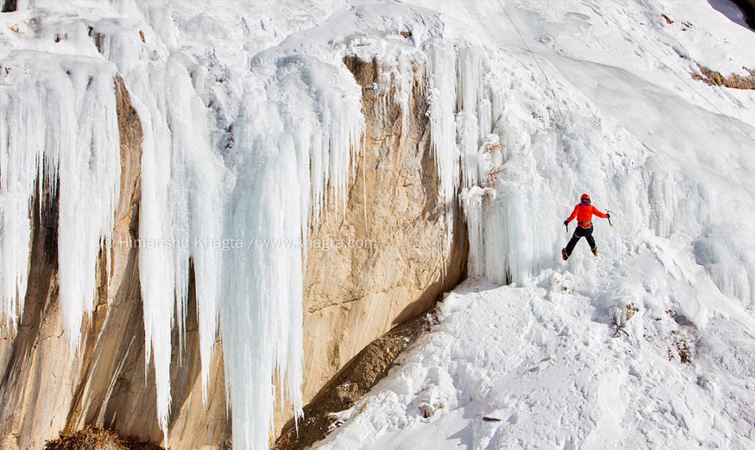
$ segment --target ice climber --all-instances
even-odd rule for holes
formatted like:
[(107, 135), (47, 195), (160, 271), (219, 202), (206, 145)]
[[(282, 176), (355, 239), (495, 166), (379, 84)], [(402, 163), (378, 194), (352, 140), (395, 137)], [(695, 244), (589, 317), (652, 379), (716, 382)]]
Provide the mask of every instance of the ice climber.
[(598, 253), (594, 238), (592, 236), (593, 231), (592, 216), (595, 215), (601, 218), (606, 218), (610, 219), (610, 213), (604, 213), (591, 205), (591, 200), (588, 194), (583, 194), (578, 205), (577, 204), (568, 219), (564, 221), (564, 225), (568, 227), (569, 222), (576, 217), (578, 222), (578, 226), (573, 235), (566, 248), (562, 249), (562, 254), (563, 260), (567, 260), (571, 254), (574, 248), (581, 237), (585, 237), (594, 255), (597, 256)]

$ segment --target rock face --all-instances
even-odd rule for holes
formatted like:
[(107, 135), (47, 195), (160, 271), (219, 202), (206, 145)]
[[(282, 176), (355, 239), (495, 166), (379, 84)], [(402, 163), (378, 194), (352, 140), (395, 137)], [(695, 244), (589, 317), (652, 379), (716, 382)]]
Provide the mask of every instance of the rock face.
[[(349, 191), (345, 213), (337, 212), (335, 202), (331, 201), (324, 221), (312, 236), (313, 243), (337, 240), (344, 244), (339, 248), (310, 248), (306, 265), (304, 319), (305, 343), (304, 369), (306, 376), (303, 392), (305, 400), (309, 399), (353, 357), (371, 342), (392, 328), (429, 309), (438, 297), (460, 281), (465, 272), (467, 251), (465, 230), (457, 206), (438, 203), (438, 174), (430, 144), (430, 127), (427, 112), (428, 105), (421, 65), (417, 66), (408, 111), (403, 111), (393, 99), (396, 87), (392, 81), (378, 88), (381, 69), (377, 61), (365, 62), (349, 57), (345, 62), (363, 89), (363, 111), (367, 124), (364, 154), (356, 164), (355, 175)], [(447, 226), (454, 234), (446, 236)]]
[[(159, 443), (164, 439), (156, 418), (156, 397), (152, 364), (145, 366), (144, 329), (138, 266), (138, 248), (123, 244), (138, 238), (142, 135), (141, 124), (122, 79), (117, 78), (114, 83), (117, 95), (121, 158), (121, 177), (120, 202), (117, 208), (113, 240), (116, 244), (101, 253), (98, 271), (97, 305), (91, 318), (83, 322), (81, 348), (71, 350), (62, 329), (57, 290), (57, 205), (55, 198), (43, 197), (42, 215), (35, 214), (30, 265), (29, 285), (23, 319), (16, 333), (3, 325), (0, 346), (0, 367), (3, 371), (0, 387), (0, 449), (40, 449), (47, 440), (57, 437), (58, 432), (79, 430), (90, 424), (103, 425), (150, 442)], [(178, 448), (196, 448), (208, 445), (222, 449), (230, 438), (230, 423), (226, 414), (221, 352), (215, 355), (212, 366), (214, 384), (210, 388), (207, 407), (202, 403), (196, 318), (196, 300), (191, 283), (183, 351), (175, 350), (172, 356), (171, 392), (174, 404), (168, 440)], [(173, 333), (174, 348), (179, 350), (178, 333)]]
[(321, 390), (304, 409), (304, 417), (295, 422), (290, 419), (275, 442), (274, 450), (289, 450), (306, 449), (316, 442), (325, 438), (332, 428), (339, 421), (334, 413), (352, 408), (359, 399), (366, 394), (382, 379), (386, 376), (393, 367), (397, 357), (414, 343), (419, 335), (430, 328), (436, 318), (433, 313), (428, 313), (399, 326), (372, 342), (363, 350)]
[[(368, 124), (364, 152), (355, 164), (345, 206), (332, 200), (319, 225), (311, 230), (311, 242), (306, 259), (304, 321), (304, 399), (307, 403), (362, 349), (395, 326), (429, 309), (440, 295), (460, 281), (465, 272), (467, 241), (461, 215), (455, 204), (439, 204), (437, 171), (430, 146), (423, 68), (418, 65), (407, 111), (393, 101), (396, 87), (390, 80), (377, 90), (380, 64), (346, 58), (345, 62), (363, 88), (363, 111)], [(34, 214), (29, 283), (24, 316), (17, 331), (0, 324), (0, 446), (4, 449), (38, 449), (61, 431), (74, 431), (93, 424), (115, 428), (119, 433), (158, 443), (164, 438), (156, 420), (154, 378), (151, 366), (145, 366), (144, 331), (138, 267), (138, 249), (120, 245), (103, 250), (99, 261), (97, 303), (93, 316), (83, 321), (81, 347), (72, 352), (61, 326), (57, 285), (57, 200), (42, 194), (34, 208), (42, 204), (42, 214)], [(222, 354), (219, 344), (212, 365), (211, 383), (206, 405), (202, 402), (194, 292), (191, 281), (185, 337), (182, 347), (175, 332), (171, 371), (172, 411), (168, 436), (171, 448), (230, 448), (231, 426), (226, 410)], [(121, 141), (121, 200), (116, 212), (115, 242), (126, 242), (137, 237), (142, 128), (121, 78), (115, 80)], [(276, 420), (276, 431), (293, 416), (290, 407), (279, 405)]]
[[(0, 352), (3, 371), (0, 388), (0, 433), (4, 436), (3, 448), (41, 448), (46, 440), (57, 435), (58, 431), (105, 418), (116, 411), (110, 406), (119, 373), (143, 344), (143, 332), (137, 263), (137, 250), (115, 247), (102, 252), (98, 269), (98, 289), (94, 314), (82, 324), (81, 348), (70, 350), (67, 336), (62, 331), (58, 299), (57, 268), (57, 199), (48, 194), (37, 198), (33, 207), (37, 209), (42, 201), (41, 214), (32, 214), (34, 218), (29, 280), (25, 310), (17, 332), (3, 325)], [(122, 173), (121, 182), (121, 200), (116, 212), (115, 241), (136, 235), (138, 221), (139, 182), (141, 163), (141, 126), (122, 80), (117, 77), (115, 84), (117, 95)], [(138, 378), (144, 383), (143, 364)], [(112, 269), (108, 274), (107, 265), (109, 260)]]

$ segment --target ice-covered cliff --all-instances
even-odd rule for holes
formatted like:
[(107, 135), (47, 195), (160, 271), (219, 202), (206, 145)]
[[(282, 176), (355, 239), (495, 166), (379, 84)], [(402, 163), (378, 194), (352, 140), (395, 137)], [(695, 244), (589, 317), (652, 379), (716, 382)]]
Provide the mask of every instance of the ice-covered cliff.
[[(363, 346), (398, 322), (421, 311), (463, 274), (465, 242), (457, 206), (437, 193), (441, 178), (430, 150), (426, 63), (405, 55), (418, 53), (397, 30), (410, 10), (400, 7), (387, 16), (392, 24), (361, 59), (354, 57), (365, 29), (383, 18), (374, 7), (367, 17), (343, 4), (237, 4), (201, 11), (181, 3), (160, 5), (120, 2), (95, 7), (35, 2), (3, 15), (3, 202), (3, 289), (4, 323), (3, 440), (8, 445), (37, 446), (60, 431), (96, 422), (152, 440), (189, 446), (220, 445), (229, 438), (226, 399), (233, 418), (233, 444), (241, 449), (267, 446), (278, 388), (295, 413), (302, 408), (302, 386), (308, 399)], [(372, 67), (374, 79), (358, 84), (354, 73), (360, 65)], [(400, 44), (378, 62), (386, 38)], [(124, 111), (117, 108), (116, 85), (128, 99)], [(45, 272), (35, 255), (36, 246), (46, 249)], [(382, 183), (399, 183), (403, 188), (398, 194)], [(310, 382), (302, 383), (302, 365), (307, 368)], [(197, 423), (207, 426), (204, 434), (191, 427)], [(390, 58), (404, 54), (401, 67)], [(365, 134), (365, 120), (374, 122)], [(138, 142), (125, 143), (131, 133)]]
[[(722, 315), (742, 315), (747, 328), (753, 299), (753, 161), (746, 151), (754, 142), (753, 94), (705, 84), (710, 70), (749, 76), (742, 67), (754, 58), (753, 34), (725, 1), (663, 2), (412, 1), (200, 2), (121, 0), (103, 3), (21, 1), (0, 16), (0, 222), (0, 289), (2, 293), (5, 373), (3, 396), (23, 405), (40, 405), (34, 395), (24, 396), (19, 378), (37, 376), (34, 386), (49, 388), (59, 382), (53, 368), (37, 364), (52, 352), (65, 352), (60, 401), (50, 400), (49, 425), (42, 431), (30, 412), (4, 407), (4, 437), (23, 446), (39, 445), (40, 435), (97, 421), (116, 426), (126, 420), (113, 399), (129, 397), (126, 385), (140, 379), (148, 396), (124, 400), (139, 417), (123, 427), (169, 445), (171, 431), (192, 426), (199, 411), (214, 410), (203, 444), (217, 445), (226, 438), (223, 390), (233, 419), (233, 446), (258, 449), (267, 445), (277, 396), (301, 412), (303, 367), (310, 369), (303, 342), (317, 341), (315, 330), (330, 329), (315, 353), (331, 360), (310, 386), (320, 386), (355, 352), (367, 336), (337, 328), (369, 329), (375, 335), (418, 311), (463, 271), (464, 233), (469, 235), (469, 274), (524, 286), (557, 265), (563, 236), (560, 223), (583, 190), (612, 211), (617, 228), (601, 236), (597, 283), (635, 293), (646, 276), (630, 269), (641, 264), (667, 274), (652, 291), (699, 327)], [(35, 295), (47, 299), (34, 305), (35, 330), (24, 330), (27, 300)], [(580, 276), (592, 265), (576, 254), (568, 267)], [(35, 344), (54, 335), (56, 344), (34, 353)], [(45, 246), (46, 266), (35, 258), (34, 243)], [(59, 312), (60, 323), (43, 324), (52, 309)], [(372, 81), (355, 70), (373, 65)], [(123, 143), (128, 131), (138, 134), (137, 144)], [(459, 206), (465, 213), (467, 230), (460, 230)], [(34, 283), (40, 277), (49, 281), (45, 290)], [(382, 238), (379, 251), (364, 250)]]

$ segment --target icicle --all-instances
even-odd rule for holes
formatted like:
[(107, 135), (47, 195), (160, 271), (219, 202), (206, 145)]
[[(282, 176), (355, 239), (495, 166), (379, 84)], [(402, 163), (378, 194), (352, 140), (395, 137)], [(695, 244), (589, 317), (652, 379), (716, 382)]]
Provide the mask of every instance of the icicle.
[[(38, 130), (45, 130), (45, 114), (41, 104), (34, 102), (24, 102), (19, 94), (30, 87), (44, 94), (44, 90), (35, 86), (23, 86), (30, 84), (23, 78), (18, 84), (6, 78), (0, 88), (0, 108), (4, 113), (4, 118), (0, 123), (0, 207), (0, 287), (2, 291), (3, 317), (9, 325), (15, 326), (23, 311), (28, 275), (27, 271), (31, 229), (30, 212), (30, 201), (36, 187), (35, 181), (42, 166), (39, 161), (44, 155), (45, 148), (44, 137)], [(8, 67), (8, 62), (4, 62), (4, 68), (12, 74), (23, 69), (19, 66)]]
[(484, 245), (483, 234), (483, 212), (484, 190), (476, 186), (470, 189), (463, 189), (460, 198), (467, 223), (468, 236), (469, 242), (468, 273), (469, 277), (480, 277), (485, 275)]
[(455, 57), (451, 45), (440, 42), (434, 42), (429, 49), (430, 55), (429, 115), (431, 126), (431, 138), (440, 180), (440, 198), (445, 202), (452, 201), (459, 183), (459, 150), (456, 143), (455, 120), (456, 88), (457, 83)]
[[(112, 235), (114, 209), (119, 198), (120, 158), (115, 97), (112, 67), (95, 60), (54, 56), (40, 53), (20, 52), (8, 63), (11, 72), (18, 72), (5, 79), (1, 100), (5, 115), (1, 153), (3, 158), (1, 195), (3, 204), (1, 249), (4, 315), (9, 320), (15, 320), (23, 309), (28, 259), (30, 225), (28, 204), (38, 188), (46, 185), (59, 193), (58, 253), (61, 313), (73, 349), (78, 347), (83, 316), (92, 312), (96, 284), (95, 271), (102, 242)], [(31, 72), (31, 76), (17, 76), (23, 71)], [(48, 177), (45, 183), (42, 179), (43, 172)]]
[(249, 244), (244, 250), (224, 253), (226, 271), (220, 318), (223, 343), (227, 392), (233, 416), (234, 447), (242, 449), (266, 447), (274, 402), (273, 378), (283, 374), (287, 398), (292, 402), (296, 414), (300, 415), (303, 407), (301, 395), (303, 248), (310, 217), (319, 218), (330, 187), (340, 208), (345, 207), (345, 191), (351, 161), (364, 128), (360, 102), (361, 91), (345, 68), (290, 57), (271, 61), (276, 67), (274, 82), (261, 87), (249, 86), (243, 120), (236, 124), (240, 161), (236, 168), (236, 182), (226, 210), (226, 235)]
[(458, 112), (456, 119), (457, 124), (456, 128), (462, 167), (461, 172), (461, 185), (465, 188), (470, 188), (479, 184), (478, 176), (478, 149), (481, 143), (478, 106), (481, 81), (480, 73), (481, 67), (480, 59), (474, 47), (464, 46), (457, 51), (456, 59), (457, 69), (457, 91), (456, 108)]
[[(136, 84), (136, 94), (150, 103), (140, 105), (144, 134), (142, 165), (142, 199), (140, 215), (140, 269), (145, 315), (145, 337), (148, 362), (152, 351), (157, 389), (158, 421), (166, 434), (171, 399), (170, 393), (171, 335), (174, 317), (178, 319), (178, 333), (182, 336), (188, 294), (189, 258), (194, 262), (203, 392), (205, 397), (209, 380), (209, 369), (217, 331), (218, 303), (222, 242), (222, 165), (212, 149), (214, 144), (209, 141), (209, 114), (191, 86), (189, 75), (176, 61), (171, 60), (164, 68), (153, 67), (148, 84)], [(164, 86), (164, 90), (153, 90), (153, 86)]]
[(92, 311), (96, 285), (95, 269), (103, 239), (109, 240), (113, 229), (114, 211), (119, 199), (120, 190), (120, 157), (115, 93), (113, 81), (115, 75), (111, 68), (96, 74), (81, 69), (87, 66), (80, 61), (73, 61), (64, 69), (70, 76), (75, 95), (74, 102), (76, 114), (68, 116), (69, 123), (62, 124), (61, 131), (68, 125), (78, 130), (71, 148), (60, 147), (59, 178), (59, 266), (60, 300), (62, 305), (64, 325), (71, 334), (72, 346), (78, 346), (82, 315), (81, 311), (90, 316)]

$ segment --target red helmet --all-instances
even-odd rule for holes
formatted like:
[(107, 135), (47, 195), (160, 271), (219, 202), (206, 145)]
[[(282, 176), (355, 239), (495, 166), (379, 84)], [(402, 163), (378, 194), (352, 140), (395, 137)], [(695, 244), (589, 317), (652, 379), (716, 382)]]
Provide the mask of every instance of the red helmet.
[(588, 194), (583, 194), (581, 197), (580, 201), (583, 203), (591, 203), (591, 200)]

